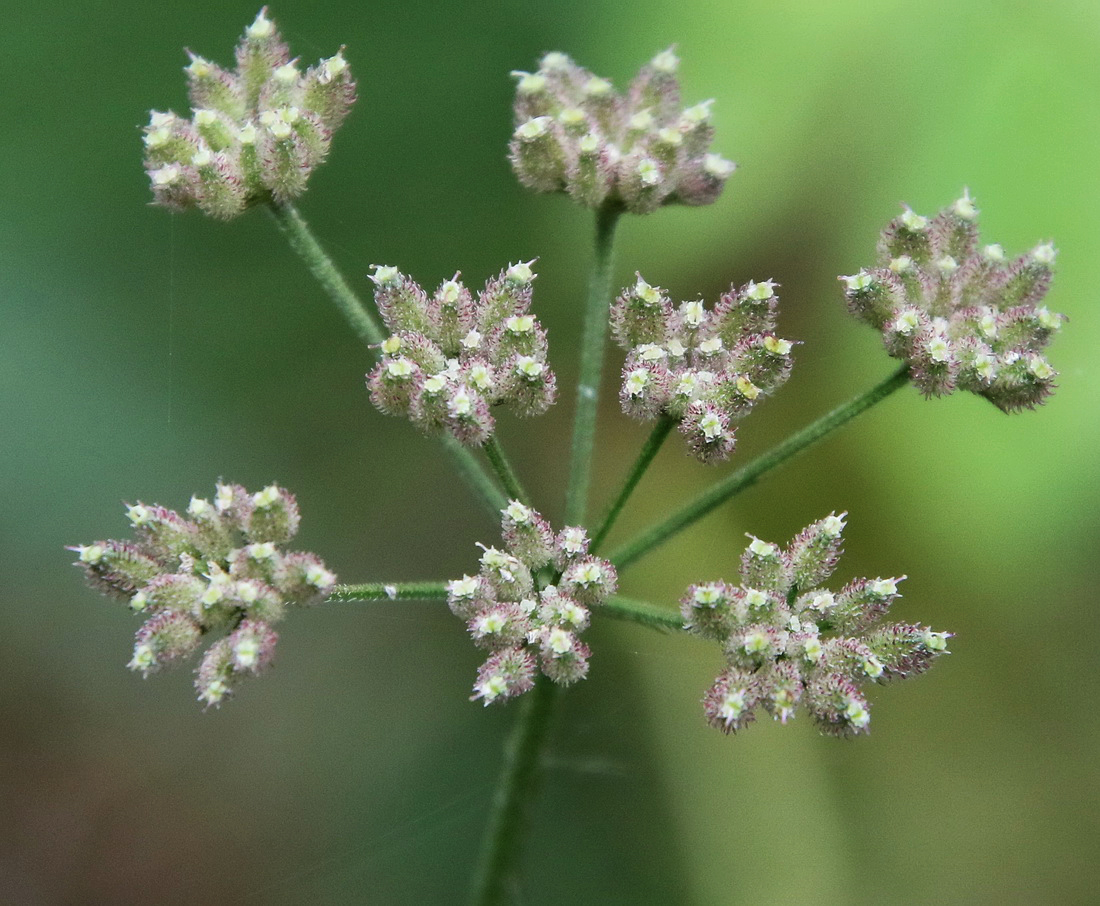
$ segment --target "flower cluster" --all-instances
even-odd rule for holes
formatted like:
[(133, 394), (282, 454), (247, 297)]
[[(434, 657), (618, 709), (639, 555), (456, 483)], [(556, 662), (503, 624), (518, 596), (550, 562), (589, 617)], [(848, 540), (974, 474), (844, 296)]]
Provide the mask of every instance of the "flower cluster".
[(627, 352), (620, 398), (624, 413), (645, 420), (663, 415), (677, 420), (693, 454), (705, 463), (727, 458), (735, 444), (732, 421), (747, 413), (756, 401), (782, 384), (790, 374), (792, 342), (774, 335), (778, 301), (771, 281), (730, 288), (710, 311), (698, 299), (674, 306), (663, 289), (649, 285), (638, 275), (637, 282), (623, 291), (611, 308), (611, 327), (616, 340)]
[(714, 135), (709, 101), (681, 110), (678, 77), (679, 58), (670, 49), (656, 55), (635, 77), (625, 97), (618, 96), (610, 81), (586, 71), (561, 52), (545, 54), (536, 73), (519, 72), (514, 111), (516, 126), (510, 145), (510, 160), (521, 184), (540, 192), (565, 191), (580, 203), (593, 209), (609, 204), (637, 213), (649, 213), (668, 203), (699, 205), (714, 202), (736, 165), (709, 150)]
[(172, 112), (153, 112), (144, 131), (145, 161), (156, 203), (175, 208), (197, 207), (220, 220), (232, 218), (249, 206), (273, 198), (282, 202), (303, 193), (310, 171), (326, 157), (334, 130), (342, 123), (355, 99), (355, 84), (341, 52), (301, 72), (264, 8), (247, 28), (236, 50), (236, 73), (228, 71), (193, 53), (187, 71), (192, 115), (189, 120)]
[(930, 219), (907, 209), (884, 228), (878, 244), (879, 266), (842, 277), (850, 311), (882, 332), (889, 355), (909, 362), (913, 382), (927, 396), (947, 395), (960, 388), (981, 395), (1006, 412), (1037, 406), (1052, 392), (1056, 373), (1041, 352), (1065, 319), (1040, 304), (1050, 285), (1055, 248), (1047, 242), (1010, 261), (999, 244), (978, 246), (977, 209), (967, 193), (961, 198)]
[(385, 414), (406, 416), (424, 430), (432, 433), (447, 431), (463, 443), (476, 446), (486, 442), (495, 425), (490, 406), (505, 405), (523, 417), (542, 413), (554, 402), (557, 381), (546, 362), (546, 334), (529, 310), (534, 275), (528, 262), (513, 265), (489, 282), (477, 298), (456, 277), (443, 283), (430, 298), (420, 286), (393, 267), (376, 267), (373, 279), (377, 306), (392, 335), (381, 346), (383, 357), (367, 379), (373, 403)]
[(482, 699), (486, 705), (524, 693), (532, 687), (537, 669), (557, 684), (567, 685), (586, 677), (590, 650), (578, 637), (589, 624), (591, 608), (602, 603), (616, 588), (618, 575), (610, 562), (588, 554), (588, 538), (583, 528), (568, 527), (555, 534), (543, 516), (515, 499), (502, 512), (503, 550), (484, 546), (478, 575), (466, 575), (447, 584), (450, 610), (465, 621), (475, 644), (491, 652), (479, 671), (472, 700)]
[(207, 633), (222, 631), (228, 633), (208, 647), (196, 673), (197, 698), (208, 706), (218, 704), (231, 693), (239, 678), (258, 674), (270, 663), (277, 636), (272, 626), (283, 618), (288, 604), (306, 605), (326, 598), (337, 580), (316, 555), (282, 549), (298, 530), (299, 515), (294, 496), (273, 484), (252, 495), (239, 485), (218, 484), (213, 502), (193, 496), (185, 517), (161, 506), (130, 505), (127, 514), (137, 534), (134, 541), (109, 540), (73, 547), (91, 584), (105, 593), (128, 600), (133, 611), (148, 617), (137, 633), (130, 668), (148, 675), (195, 652)]
[(819, 587), (833, 572), (841, 552), (841, 535), (845, 514), (831, 515), (803, 529), (786, 548), (754, 538), (742, 557), (741, 585), (733, 586), (721, 581), (690, 586), (680, 605), (688, 629), (722, 644), (728, 665), (702, 700), (709, 723), (727, 734), (749, 724), (760, 706), (785, 723), (802, 703), (824, 733), (845, 736), (866, 732), (869, 724), (869, 704), (859, 688), (869, 680), (884, 681), (921, 673), (946, 649), (949, 633), (937, 633), (923, 626), (899, 623), (874, 626), (896, 598), (898, 578), (858, 579), (834, 593)]

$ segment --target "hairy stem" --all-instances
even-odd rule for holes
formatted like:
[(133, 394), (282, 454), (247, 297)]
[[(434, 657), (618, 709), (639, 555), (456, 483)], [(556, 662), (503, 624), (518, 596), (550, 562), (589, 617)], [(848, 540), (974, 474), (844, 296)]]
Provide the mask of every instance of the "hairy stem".
[(599, 608), (599, 612), (619, 620), (633, 622), (656, 629), (680, 631), (684, 631), (684, 620), (678, 612), (646, 602), (629, 599), (616, 595), (609, 599)]
[[(272, 200), (267, 207), (291, 248), (298, 254), (360, 339), (369, 346), (380, 345), (387, 335), (382, 326), (347, 282), (315, 237), (306, 221), (291, 203)], [(446, 434), (443, 443), (457, 470), (489, 512), (497, 516), (507, 501), (472, 452)]]
[(609, 313), (614, 231), (621, 212), (618, 207), (604, 206), (597, 211), (594, 258), (584, 319), (576, 406), (575, 410), (565, 520), (568, 525), (584, 525), (591, 472), (599, 388)]
[(539, 755), (548, 733), (553, 704), (557, 694), (557, 686), (546, 677), (539, 675), (532, 690), (522, 696), (519, 715), (505, 747), (504, 764), (492, 802), (488, 825), (484, 837), (474, 880), (471, 902), (479, 906), (513, 902), (512, 892), (526, 830), (528, 815), (538, 784)]
[(382, 343), (387, 335), (381, 325), (348, 284), (331, 259), (319, 244), (308, 225), (292, 203), (272, 200), (267, 207), (291, 247), (301, 258), (348, 322), (357, 336), (367, 344), (376, 345)]
[(647, 439), (603, 521), (593, 536), (590, 546), (590, 551), (594, 555), (612, 528), (626, 503), (676, 423), (674, 419), (664, 415), (658, 421)]
[[(497, 438), (493, 434), (485, 443), (483, 447), (487, 457), (501, 483), (510, 497), (521, 502), (529, 505), (530, 502), (514, 470), (505, 455)], [(498, 510), (507, 505), (505, 501)]]
[(473, 452), (449, 434), (444, 434), (441, 438), (444, 447), (452, 459), (457, 470), (485, 507), (493, 516), (499, 517), (501, 510), (507, 506), (508, 495), (504, 493), (478, 460)]
[(749, 464), (720, 481), (687, 505), (613, 553), (610, 558), (619, 569), (623, 569), (746, 488), (754, 484), (763, 476), (798, 453), (812, 445), (908, 383), (909, 379), (908, 366), (904, 366), (888, 378), (865, 393), (842, 405), (788, 438)]
[(355, 601), (431, 600), (446, 599), (448, 595), (447, 582), (398, 582), (396, 583), (368, 583), (336, 586), (326, 603), (335, 603)]

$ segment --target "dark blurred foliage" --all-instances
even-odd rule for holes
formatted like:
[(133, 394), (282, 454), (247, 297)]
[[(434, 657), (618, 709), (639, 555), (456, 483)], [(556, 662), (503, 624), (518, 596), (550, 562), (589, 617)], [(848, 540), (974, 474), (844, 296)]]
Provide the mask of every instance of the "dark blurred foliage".
[[(792, 381), (743, 423), (733, 463), (708, 471), (670, 442), (615, 535), (620, 541), (727, 470), (891, 371), (876, 334), (846, 317), (835, 277), (872, 262), (876, 233), (904, 201), (929, 214), (969, 187), (982, 209), (982, 236), (1016, 253), (1053, 238), (1061, 251), (1049, 306), (1071, 320), (1049, 352), (1062, 386), (1043, 410), (1007, 417), (973, 396), (926, 402), (905, 390), (637, 565), (624, 579), (627, 593), (670, 605), (690, 581), (734, 577), (745, 531), (779, 542), (832, 509), (850, 511), (844, 576), (909, 574), (896, 616), (956, 632), (953, 651), (930, 675), (875, 695), (872, 737), (847, 743), (818, 737), (808, 722), (756, 726), (731, 739), (705, 727), (698, 700), (720, 666), (705, 644), (605, 621), (592, 630), (592, 677), (562, 699), (526, 865), (524, 902), (1087, 902), (1098, 881), (1096, 582), (1100, 531), (1097, 503), (1100, 177), (1100, 9), (1091, 0), (774, 3), (310, 3), (288, 0), (271, 10), (297, 54), (310, 62), (346, 43), (361, 99), (299, 206), (360, 291), (370, 263), (393, 264), (432, 286), (459, 270), (476, 286), (510, 262), (539, 256), (535, 303), (564, 392), (561, 404), (538, 421), (501, 420), (501, 435), (544, 513), (560, 521), (575, 350), (592, 227), (586, 210), (520, 190), (505, 165), (513, 70), (532, 68), (540, 52), (559, 48), (620, 85), (656, 51), (677, 43), (687, 103), (715, 97), (716, 150), (742, 165), (715, 206), (630, 219), (621, 230), (616, 283), (639, 271), (680, 298), (715, 297), (733, 281), (777, 279), (783, 335), (801, 340)], [(369, 359), (260, 210), (227, 225), (149, 207), (138, 133), (150, 108), (185, 107), (183, 46), (225, 63), (256, 7), (234, 2), (160, 8), (126, 1), (10, 7), (0, 110), (0, 251), (3, 623), (0, 632), (0, 901), (14, 903), (450, 903), (461, 899), (514, 708), (484, 709), (465, 700), (478, 661), (457, 620), (436, 604), (343, 605), (290, 615), (274, 669), (218, 712), (200, 713), (185, 670), (144, 681), (124, 669), (136, 620), (83, 586), (62, 546), (126, 533), (121, 500), (182, 505), (223, 477), (257, 488), (273, 479), (297, 492), (304, 516), (300, 546), (317, 551), (346, 581), (452, 577), (468, 569), (497, 531), (451, 474), (438, 446), (373, 410), (361, 383)], [(646, 432), (617, 413), (609, 395), (600, 435), (599, 487), (607, 494)]]

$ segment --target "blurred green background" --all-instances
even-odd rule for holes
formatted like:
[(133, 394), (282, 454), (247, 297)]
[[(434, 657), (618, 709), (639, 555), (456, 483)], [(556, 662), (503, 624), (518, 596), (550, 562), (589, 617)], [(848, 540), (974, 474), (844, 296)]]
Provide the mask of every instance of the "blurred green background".
[[(833, 509), (851, 513), (839, 576), (908, 574), (895, 616), (955, 632), (954, 653), (924, 678), (876, 691), (872, 736), (849, 743), (822, 738), (802, 716), (787, 728), (763, 721), (733, 739), (705, 727), (698, 700), (721, 665), (712, 646), (603, 620), (592, 629), (593, 672), (561, 702), (525, 869), (522, 902), (1086, 903), (1096, 894), (1100, 808), (1097, 637), (1100, 284), (1100, 7), (1093, 1), (632, 2), (324, 3), (285, 0), (271, 10), (294, 51), (310, 62), (346, 43), (361, 99), (300, 206), (353, 284), (366, 293), (368, 265), (392, 262), (432, 287), (458, 269), (476, 287), (509, 262), (539, 256), (535, 309), (549, 329), (563, 402), (538, 421), (501, 420), (500, 433), (544, 513), (560, 521), (580, 308), (590, 256), (591, 216), (562, 198), (525, 194), (506, 166), (513, 69), (531, 69), (542, 52), (558, 48), (621, 86), (656, 51), (677, 43), (686, 104), (715, 97), (716, 149), (741, 165), (717, 205), (626, 220), (619, 234), (616, 285), (639, 271), (680, 298), (714, 298), (732, 282), (773, 277), (781, 283), (781, 333), (802, 341), (791, 382), (741, 426), (735, 461), (711, 471), (670, 442), (619, 527), (619, 541), (772, 443), (893, 371), (874, 333), (846, 317), (836, 278), (871, 262), (877, 232), (904, 201), (929, 214), (969, 187), (982, 209), (983, 238), (1016, 253), (1053, 238), (1061, 251), (1048, 305), (1071, 319), (1049, 354), (1062, 386), (1043, 410), (1009, 417), (969, 395), (928, 402), (908, 388), (640, 563), (624, 577), (624, 592), (671, 606), (689, 582), (733, 576), (746, 531), (778, 542)], [(183, 46), (226, 64), (254, 3), (186, 3), (162, 12), (140, 2), (8, 4), (0, 137), (0, 379), (3, 602), (0, 639), (0, 901), (7, 903), (449, 903), (461, 900), (515, 708), (483, 709), (466, 700), (479, 658), (457, 621), (439, 604), (343, 605), (290, 614), (274, 669), (218, 712), (201, 713), (185, 669), (143, 681), (125, 669), (136, 619), (84, 586), (63, 545), (127, 534), (121, 500), (180, 506), (222, 477), (256, 488), (274, 479), (297, 492), (304, 516), (300, 547), (318, 551), (345, 581), (451, 578), (469, 569), (497, 530), (453, 477), (437, 445), (372, 409), (361, 383), (369, 358), (260, 210), (227, 225), (150, 207), (138, 133), (150, 108), (185, 110)], [(647, 431), (622, 417), (609, 397), (601, 422), (598, 486), (606, 496)]]

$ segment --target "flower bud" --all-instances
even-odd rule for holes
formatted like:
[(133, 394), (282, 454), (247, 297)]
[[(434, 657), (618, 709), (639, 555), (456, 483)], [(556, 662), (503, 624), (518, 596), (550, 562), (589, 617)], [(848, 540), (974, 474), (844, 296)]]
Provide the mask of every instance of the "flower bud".
[(507, 699), (528, 691), (534, 685), (535, 663), (534, 656), (523, 648), (510, 648), (496, 652), (489, 657), (479, 670), (471, 701), (481, 699), (486, 706), (494, 701)]

